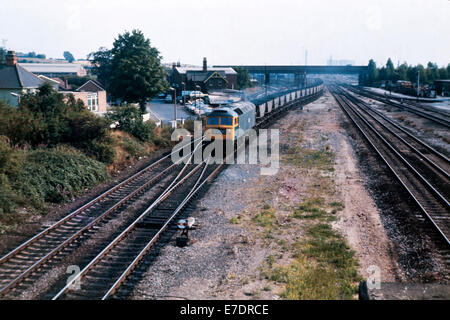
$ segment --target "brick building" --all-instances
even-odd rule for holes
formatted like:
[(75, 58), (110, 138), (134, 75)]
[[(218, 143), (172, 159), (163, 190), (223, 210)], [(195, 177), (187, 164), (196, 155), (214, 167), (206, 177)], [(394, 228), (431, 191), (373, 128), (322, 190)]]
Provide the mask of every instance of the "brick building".
[(68, 94), (74, 94), (75, 99), (79, 99), (83, 101), (88, 110), (99, 114), (103, 114), (107, 112), (107, 106), (108, 108), (107, 99), (107, 95), (106, 91), (100, 83), (94, 80), (89, 80), (75, 91), (66, 91), (61, 93)]
[(204, 58), (202, 67), (183, 67), (174, 64), (171, 72), (170, 81), (173, 87), (177, 89), (177, 92), (181, 92), (181, 90), (188, 90), (186, 91), (197, 90), (199, 86), (201, 91), (205, 92), (228, 89), (237, 89), (237, 74), (235, 70), (231, 68), (207, 67), (207, 58)]

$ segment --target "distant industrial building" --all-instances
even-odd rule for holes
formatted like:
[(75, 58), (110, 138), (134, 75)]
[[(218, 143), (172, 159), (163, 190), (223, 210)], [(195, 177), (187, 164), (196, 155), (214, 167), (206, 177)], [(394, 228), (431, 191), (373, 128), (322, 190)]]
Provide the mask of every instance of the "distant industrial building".
[(207, 58), (204, 58), (202, 67), (181, 67), (180, 65), (173, 64), (170, 77), (170, 81), (173, 87), (177, 89), (178, 92), (196, 90), (200, 89), (203, 92), (208, 92), (216, 90), (233, 89), (237, 89), (237, 73), (233, 68), (227, 67), (207, 67)]
[(41, 79), (21, 66), (17, 62), (17, 57), (14, 51), (8, 51), (6, 57), (6, 65), (0, 65), (0, 99), (5, 102), (16, 107), (19, 104), (20, 96), (26, 93), (32, 93), (36, 91), (36, 89), (44, 83)]
[(21, 63), (20, 65), (24, 68), (33, 73), (37, 75), (43, 75), (49, 77), (73, 76), (77, 76), (82, 77), (87, 75), (86, 69), (80, 64), (74, 63)]
[(327, 60), (327, 65), (330, 66), (351, 66), (355, 64), (355, 61), (353, 60), (342, 59), (338, 60), (333, 60), (331, 56), (329, 60)]

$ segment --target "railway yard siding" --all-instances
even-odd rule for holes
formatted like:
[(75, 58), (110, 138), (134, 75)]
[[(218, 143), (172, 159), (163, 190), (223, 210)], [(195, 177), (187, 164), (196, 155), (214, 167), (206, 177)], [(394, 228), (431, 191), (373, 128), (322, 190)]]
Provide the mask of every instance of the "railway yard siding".
[[(364, 186), (364, 178), (360, 174), (351, 144), (342, 125), (343, 117), (329, 94), (304, 107), (304, 111), (292, 111), (270, 127), (280, 129), (280, 147), (283, 161), (276, 176), (259, 176), (259, 166), (245, 165), (229, 165), (219, 176), (193, 212), (199, 224), (199, 228), (191, 233), (192, 245), (180, 249), (172, 243), (164, 247), (132, 294), (133, 299), (225, 299), (356, 298), (358, 281), (368, 276), (367, 266), (374, 265), (380, 266), (384, 282), (404, 277), (392, 249), (393, 245), (386, 235), (377, 207)], [(335, 243), (333, 251), (340, 257), (337, 272), (329, 272), (330, 260), (322, 259), (320, 247), (324, 243)], [(336, 286), (319, 281), (322, 276), (335, 280)], [(293, 157), (289, 150), (294, 145), (298, 146), (299, 157)], [(306, 286), (310, 286), (311, 290), (301, 290)], [(306, 250), (305, 245), (315, 250)]]

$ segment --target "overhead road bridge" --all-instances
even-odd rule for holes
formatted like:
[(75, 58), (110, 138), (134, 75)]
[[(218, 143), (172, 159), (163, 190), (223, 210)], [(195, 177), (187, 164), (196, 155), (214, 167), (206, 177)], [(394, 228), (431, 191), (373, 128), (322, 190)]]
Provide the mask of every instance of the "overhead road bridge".
[(270, 78), (270, 74), (294, 74), (295, 79), (300, 82), (304, 81), (306, 74), (367, 74), (368, 66), (327, 66), (313, 65), (309, 66), (299, 65), (228, 65), (226, 66), (213, 66), (216, 67), (229, 67), (234, 68), (238, 67), (246, 69), (249, 73), (254, 74), (265, 74), (265, 82), (269, 84)]

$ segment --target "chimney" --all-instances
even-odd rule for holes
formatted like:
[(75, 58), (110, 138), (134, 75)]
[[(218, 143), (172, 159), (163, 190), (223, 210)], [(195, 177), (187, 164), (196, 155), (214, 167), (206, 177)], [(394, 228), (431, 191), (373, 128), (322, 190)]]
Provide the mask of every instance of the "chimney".
[(181, 64), (179, 60), (177, 63), (177, 67), (181, 67)]
[(175, 69), (176, 68), (176, 64), (177, 63), (173, 62), (172, 67), (172, 69)]
[(17, 57), (15, 51), (8, 51), (6, 57), (6, 65), (9, 66), (13, 66), (17, 64)]
[(206, 72), (207, 70), (207, 59), (208, 58), (204, 57), (203, 62), (203, 71)]

